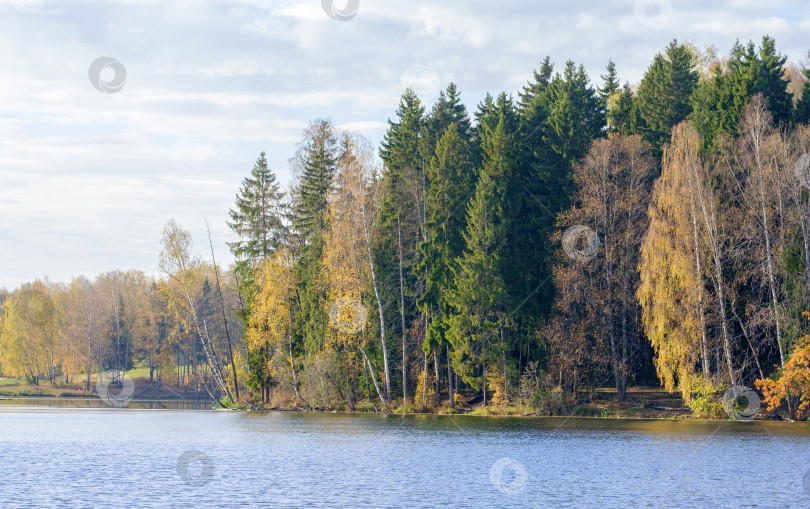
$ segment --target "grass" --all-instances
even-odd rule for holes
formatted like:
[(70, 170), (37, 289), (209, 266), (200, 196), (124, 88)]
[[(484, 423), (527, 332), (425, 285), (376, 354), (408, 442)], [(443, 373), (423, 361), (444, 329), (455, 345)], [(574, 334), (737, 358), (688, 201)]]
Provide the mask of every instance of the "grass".
[[(38, 385), (30, 385), (25, 378), (0, 378), (0, 397), (96, 397), (95, 386), (98, 380), (98, 373), (91, 373), (90, 378), (90, 392), (85, 391), (87, 375), (85, 374), (74, 377), (69, 384), (65, 384), (63, 378), (58, 377), (53, 385), (46, 380), (40, 380)], [(193, 388), (185, 388), (179, 391), (171, 385), (172, 376), (167, 387), (161, 390), (149, 383), (149, 367), (137, 366), (127, 372), (126, 376), (135, 381), (135, 394), (143, 398), (152, 398), (171, 399), (179, 397), (177, 393), (183, 393), (184, 398), (194, 396)]]

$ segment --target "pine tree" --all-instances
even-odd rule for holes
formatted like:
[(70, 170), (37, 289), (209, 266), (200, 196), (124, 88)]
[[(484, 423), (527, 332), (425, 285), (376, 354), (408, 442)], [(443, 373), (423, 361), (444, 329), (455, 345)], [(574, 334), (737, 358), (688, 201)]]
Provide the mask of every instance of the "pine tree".
[(486, 377), (488, 370), (500, 357), (501, 350), (500, 330), (504, 322), (503, 305), (505, 289), (499, 273), (500, 262), (497, 253), (497, 244), (501, 235), (498, 223), (502, 212), (498, 207), (497, 182), (484, 171), (477, 185), (476, 192), (467, 209), (467, 227), (464, 235), (466, 246), (464, 254), (456, 260), (454, 271), (454, 287), (448, 294), (448, 300), (454, 311), (448, 320), (447, 336), (453, 347), (452, 354), (455, 368), (464, 381), (474, 387), (481, 387), (484, 391), (484, 400), (486, 404)]
[[(793, 112), (792, 113), (792, 120), (794, 124), (806, 124), (810, 119), (810, 68), (806, 68), (802, 70), (803, 78), (803, 83), (801, 91), (801, 96), (797, 103)], [(807, 56), (810, 57), (810, 51)]]
[(316, 284), (321, 271), (324, 243), (324, 235), (327, 225), (326, 213), (329, 193), (332, 186), (337, 164), (337, 141), (333, 126), (325, 119), (313, 123), (308, 130), (298, 155), (298, 161), (302, 168), (295, 199), (291, 232), (293, 236), (293, 254), (296, 260), (295, 272), (299, 298), (299, 307), (297, 316), (298, 330), (302, 337), (307, 348), (316, 352), (324, 336), (325, 325), (327, 322), (322, 303), (322, 294)]
[(750, 101), (757, 93), (761, 93), (768, 102), (771, 114), (778, 125), (789, 121), (792, 105), (792, 94), (787, 91), (789, 80), (784, 71), (785, 57), (776, 52), (774, 39), (764, 35), (759, 52), (752, 41), (744, 46), (738, 41), (734, 44), (724, 70), (719, 64), (715, 66), (711, 78), (701, 82), (692, 101), (694, 112), (690, 117), (708, 146), (717, 149), (715, 141), (722, 132), (737, 136), (738, 127), (743, 111)]
[(686, 118), (692, 110), (690, 99), (698, 81), (698, 72), (694, 69), (693, 56), (687, 46), (679, 44), (674, 39), (668, 46), (664, 54), (657, 54), (641, 82), (638, 91), (638, 98), (635, 104), (635, 130), (643, 136), (653, 147), (655, 154), (661, 156), (664, 144), (668, 143), (671, 136), (672, 127)]
[[(250, 176), (244, 179), (240, 191), (236, 197), (236, 208), (229, 211), (230, 219), (228, 225), (239, 240), (228, 244), (236, 260), (236, 268), (243, 288), (249, 288), (253, 277), (253, 270), (257, 265), (275, 252), (284, 241), (286, 230), (284, 222), (285, 208), (283, 201), (284, 195), (281, 191), (275, 175), (268, 167), (265, 153), (262, 152), (254, 165)], [(245, 292), (246, 296), (252, 292)]]
[(630, 86), (627, 82), (622, 89), (613, 95), (608, 107), (607, 120), (610, 132), (628, 135), (634, 131), (632, 120), (632, 114), (635, 98)]
[(551, 82), (553, 70), (553, 65), (550, 60), (550, 56), (546, 56), (542, 62), (539, 73), (537, 70), (533, 71), (533, 81), (529, 81), (523, 88), (522, 92), (519, 92), (520, 101), (519, 102), (519, 109), (524, 110), (529, 109), (536, 96), (541, 96), (546, 90)]
[(417, 320), (418, 312), (414, 303), (421, 278), (417, 276), (415, 267), (421, 255), (417, 246), (423, 241), (424, 221), (424, 188), (426, 180), (423, 163), (419, 151), (419, 142), (424, 126), (424, 108), (413, 90), (409, 89), (403, 93), (394, 120), (387, 121), (389, 126), (380, 149), (380, 156), (384, 164), (380, 186), (380, 209), (376, 220), (373, 252), (379, 268), (384, 308), (398, 309), (399, 318), (393, 328), (398, 328), (401, 339), (402, 388), (403, 398), (408, 398), (408, 372), (409, 334), (412, 324)]
[(600, 97), (605, 105), (607, 106), (611, 98), (620, 91), (620, 86), (616, 70), (615, 64), (611, 58), (606, 67), (606, 74), (601, 75), (603, 82), (603, 86), (598, 91)]

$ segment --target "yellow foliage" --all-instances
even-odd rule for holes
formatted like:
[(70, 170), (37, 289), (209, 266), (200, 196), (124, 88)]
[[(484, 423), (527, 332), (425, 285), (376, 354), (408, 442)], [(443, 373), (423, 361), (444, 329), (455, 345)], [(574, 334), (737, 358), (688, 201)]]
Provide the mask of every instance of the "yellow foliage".
[(364, 291), (370, 278), (369, 253), (371, 210), (371, 182), (367, 162), (358, 159), (363, 153), (354, 146), (349, 138), (344, 143), (344, 153), (339, 162), (339, 170), (335, 176), (335, 184), (328, 198), (326, 217), (328, 228), (324, 236), (324, 247), (319, 284), (323, 290), (326, 300), (323, 305), (330, 318), (325, 345), (336, 344), (349, 345), (359, 340), (358, 335), (366, 326), (367, 312), (363, 304)]
[(654, 361), (659, 377), (668, 391), (680, 390), (687, 402), (702, 348), (704, 300), (702, 278), (707, 262), (706, 248), (699, 232), (699, 220), (688, 173), (690, 166), (701, 164), (699, 156), (700, 141), (694, 129), (686, 124), (674, 127), (672, 142), (664, 156), (662, 173), (654, 187), (652, 203), (649, 209), (650, 226), (642, 245), (640, 256), (640, 284), (638, 298), (642, 308), (642, 319), (645, 331), (655, 351)]
[(268, 350), (273, 354), (266, 359), (262, 368), (262, 378), (276, 378), (278, 374), (276, 363), (282, 361), (292, 366), (294, 360), (290, 355), (293, 330), (293, 308), (295, 296), (294, 262), (290, 254), (284, 250), (280, 250), (262, 264), (256, 275), (257, 292), (254, 296), (252, 310), (244, 337), (250, 350)]
[(424, 409), (434, 408), (436, 405), (436, 396), (434, 388), (435, 384), (435, 380), (429, 371), (423, 370), (419, 375), (414, 399), (414, 403), (416, 406), (420, 406)]
[(491, 403), (495, 405), (504, 405), (509, 403), (509, 399), (506, 384), (506, 379), (502, 372), (496, 369), (493, 369), (487, 373), (487, 381), (488, 387), (492, 394)]

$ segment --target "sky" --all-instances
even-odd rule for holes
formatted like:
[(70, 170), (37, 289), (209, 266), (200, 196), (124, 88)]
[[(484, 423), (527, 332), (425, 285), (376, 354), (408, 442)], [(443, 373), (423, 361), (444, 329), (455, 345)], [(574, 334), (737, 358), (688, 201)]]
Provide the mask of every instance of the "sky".
[(487, 93), (518, 92), (547, 54), (560, 70), (568, 58), (584, 65), (597, 86), (608, 59), (614, 59), (622, 82), (637, 83), (654, 56), (674, 38), (727, 54), (736, 39), (760, 41), (765, 33), (775, 37), (778, 50), (797, 63), (806, 63), (810, 41), (810, 4), (796, 0), (611, 0), (570, 2), (527, 0), (264, 0), (136, 1), (0, 0), (0, 253), (0, 288), (11, 289), (39, 277), (61, 282), (82, 274), (92, 277), (105, 271), (139, 269), (156, 276), (162, 228), (172, 217), (192, 233), (198, 254), (210, 260), (205, 222), (209, 222), (218, 264), (233, 262), (225, 242), (234, 240), (225, 223), (239, 186), (262, 150), (283, 184), (291, 182), (289, 162), (305, 127), (314, 119), (329, 118), (339, 127), (359, 132), (378, 145), (406, 87), (412, 87), (429, 106), (450, 81), (456, 83), (470, 112)]

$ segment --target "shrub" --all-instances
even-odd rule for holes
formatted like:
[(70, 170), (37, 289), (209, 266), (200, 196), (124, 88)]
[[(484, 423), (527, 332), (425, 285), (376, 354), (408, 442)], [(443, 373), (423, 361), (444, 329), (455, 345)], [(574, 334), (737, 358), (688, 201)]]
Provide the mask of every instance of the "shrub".
[(697, 418), (707, 418), (718, 419), (727, 417), (722, 402), (722, 398), (725, 391), (728, 387), (727, 385), (714, 385), (710, 383), (696, 383), (691, 390), (689, 395), (689, 399), (686, 404)]
[(424, 410), (430, 409), (436, 407), (436, 396), (434, 388), (435, 384), (434, 378), (429, 371), (423, 370), (419, 376), (414, 398), (414, 402), (415, 406), (420, 407)]

